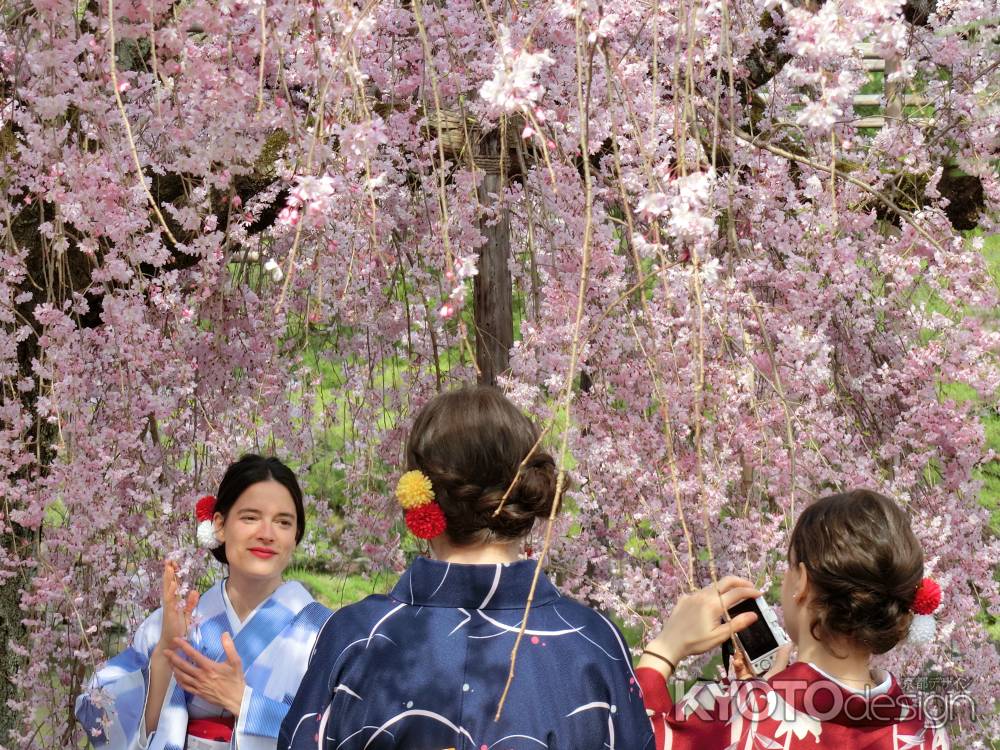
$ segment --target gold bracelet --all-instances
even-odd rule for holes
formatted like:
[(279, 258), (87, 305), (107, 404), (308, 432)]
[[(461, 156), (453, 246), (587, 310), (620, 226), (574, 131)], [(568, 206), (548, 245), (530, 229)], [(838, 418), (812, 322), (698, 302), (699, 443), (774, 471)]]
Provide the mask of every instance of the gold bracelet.
[(676, 665), (667, 658), (661, 655), (647, 649), (642, 652), (642, 653), (653, 657), (659, 659), (669, 665), (672, 671), (676, 671)]

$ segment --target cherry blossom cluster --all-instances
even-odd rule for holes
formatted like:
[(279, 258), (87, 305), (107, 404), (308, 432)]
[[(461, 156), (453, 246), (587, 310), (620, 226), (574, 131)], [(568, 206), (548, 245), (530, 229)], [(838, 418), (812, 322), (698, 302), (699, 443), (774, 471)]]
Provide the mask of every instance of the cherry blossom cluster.
[(510, 29), (502, 25), (499, 29), (499, 48), (494, 66), (493, 77), (482, 84), (478, 92), (483, 100), (497, 109), (508, 114), (529, 109), (542, 98), (545, 90), (538, 80), (538, 75), (544, 66), (556, 62), (547, 51), (529, 52), (522, 48), (515, 51), (512, 45)]

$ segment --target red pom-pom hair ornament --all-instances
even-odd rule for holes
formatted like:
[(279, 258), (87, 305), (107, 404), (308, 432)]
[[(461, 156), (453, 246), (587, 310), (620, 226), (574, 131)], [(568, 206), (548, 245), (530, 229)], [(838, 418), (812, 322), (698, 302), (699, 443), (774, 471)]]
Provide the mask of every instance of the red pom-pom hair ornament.
[(405, 516), (406, 525), (415, 536), (422, 539), (431, 539), (446, 531), (446, 518), (437, 502), (429, 502), (406, 511)]
[(942, 597), (941, 587), (930, 578), (924, 578), (917, 590), (910, 608), (914, 615), (911, 622), (908, 638), (909, 642), (921, 645), (926, 645), (933, 641), (936, 631), (936, 622), (932, 613), (939, 607)]
[(940, 605), (942, 596), (940, 587), (936, 582), (929, 578), (924, 578), (919, 586), (910, 609), (916, 614), (921, 615), (931, 615)]
[(195, 511), (196, 517), (199, 522), (213, 519), (217, 500), (213, 495), (207, 495), (197, 501)]
[(196, 535), (199, 546), (210, 549), (219, 546), (219, 542), (215, 535), (215, 531), (213, 522), (217, 500), (214, 496), (208, 495), (198, 500), (195, 507), (195, 513), (198, 523)]

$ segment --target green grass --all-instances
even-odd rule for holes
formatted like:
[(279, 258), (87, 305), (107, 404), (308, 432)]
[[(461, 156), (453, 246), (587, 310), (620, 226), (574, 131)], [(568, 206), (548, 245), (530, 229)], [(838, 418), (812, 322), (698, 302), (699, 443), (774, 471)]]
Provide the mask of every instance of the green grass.
[[(1000, 535), (1000, 459), (994, 459), (983, 464), (975, 470), (975, 476), (984, 483), (979, 498), (981, 504), (990, 512), (990, 526), (994, 534)], [(984, 427), (987, 447), (1000, 455), (1000, 403), (996, 402), (984, 406), (981, 418)], [(979, 231), (969, 234), (974, 237), (983, 236), (984, 242), (982, 251), (986, 261), (988, 271), (995, 285), (1000, 289), (1000, 235), (985, 236)], [(987, 629), (994, 641), (1000, 643), (1000, 617), (984, 613), (984, 618)], [(1000, 570), (995, 575), (1000, 578)], [(1000, 748), (1000, 742), (994, 746)]]
[(982, 236), (984, 240), (983, 254), (986, 260), (990, 275), (993, 279), (995, 284), (1000, 288), (1000, 234), (987, 236), (979, 231), (974, 231), (970, 236), (977, 237)]
[[(939, 397), (960, 403), (972, 401), (979, 402), (976, 411), (984, 428), (987, 448), (1000, 455), (1000, 401), (995, 400), (1000, 394), (994, 394), (994, 399), (982, 401), (972, 388), (962, 383), (940, 382), (938, 386)], [(984, 483), (979, 498), (980, 502), (991, 514), (990, 527), (993, 533), (1000, 535), (1000, 460), (994, 459), (983, 464), (975, 470), (974, 476)], [(1000, 235), (985, 235), (979, 231), (967, 232), (968, 248), (972, 250), (972, 239), (983, 237), (982, 253), (986, 261), (987, 270), (995, 286), (1000, 290)], [(927, 286), (918, 290), (914, 297), (914, 303), (925, 305), (928, 310), (954, 318), (961, 315), (989, 316), (989, 311), (975, 310), (956, 310), (948, 305)], [(928, 332), (921, 337), (926, 342), (936, 335)], [(1000, 638), (1000, 625), (993, 632), (994, 636)]]
[(395, 582), (395, 574), (377, 575), (370, 577), (356, 574), (350, 575), (338, 575), (315, 572), (297, 568), (286, 571), (285, 579), (300, 581), (318, 601), (334, 610), (363, 599), (372, 594), (385, 594)]
[[(991, 528), (1000, 535), (1000, 460), (994, 459), (976, 470), (976, 476), (984, 482), (980, 498), (981, 504), (991, 512)], [(987, 445), (1000, 454), (1000, 417), (995, 410), (992, 415), (983, 418), (985, 430)]]
[[(939, 398), (954, 401), (958, 403), (973, 402), (975, 406), (973, 413), (977, 414), (984, 428), (986, 448), (1000, 456), (1000, 394), (993, 394), (992, 399), (981, 399), (974, 389), (962, 383), (940, 382), (938, 386)], [(983, 483), (978, 500), (990, 513), (989, 528), (991, 534), (1000, 535), (1000, 459), (995, 458), (983, 463), (974, 470), (974, 477)], [(986, 262), (987, 270), (995, 286), (1000, 290), (1000, 235), (984, 235), (980, 230), (967, 233), (968, 247), (972, 252), (972, 240), (982, 236), (983, 242), (982, 252)], [(923, 289), (915, 298), (916, 302), (926, 304), (928, 309), (947, 316), (964, 315), (990, 316), (990, 311), (976, 310), (953, 310), (929, 289)], [(984, 610), (978, 615), (994, 642), (1000, 643), (1000, 618)], [(928, 478), (933, 481), (933, 466), (928, 466)], [(994, 575), (1000, 581), (1000, 570), (995, 570)], [(1000, 311), (992, 311), (995, 318)]]
[[(994, 533), (1000, 535), (1000, 460), (996, 459), (984, 464), (976, 470), (976, 477), (984, 482), (979, 501), (990, 511), (991, 517), (990, 525)], [(995, 402), (991, 404), (985, 404), (981, 416), (985, 431), (987, 447), (1000, 455), (1000, 403)], [(986, 260), (988, 271), (996, 286), (1000, 289), (1000, 235), (983, 236), (981, 232), (975, 232), (969, 235), (975, 237), (982, 236), (984, 241), (982, 252)], [(1000, 623), (991, 628), (994, 638), (1000, 640)]]

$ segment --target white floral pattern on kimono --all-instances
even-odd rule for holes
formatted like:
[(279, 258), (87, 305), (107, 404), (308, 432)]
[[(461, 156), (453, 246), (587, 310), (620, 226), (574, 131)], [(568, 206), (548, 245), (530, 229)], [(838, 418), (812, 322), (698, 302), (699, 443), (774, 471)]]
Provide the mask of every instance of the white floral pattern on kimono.
[(897, 681), (888, 676), (884, 692), (864, 694), (850, 690), (808, 664), (796, 663), (769, 680), (737, 681), (725, 684), (698, 685), (674, 705), (661, 674), (651, 669), (636, 670), (647, 710), (652, 720), (659, 750), (803, 750), (820, 747), (846, 750), (949, 750), (950, 744), (946, 730), (927, 721), (911, 697), (904, 694)]

